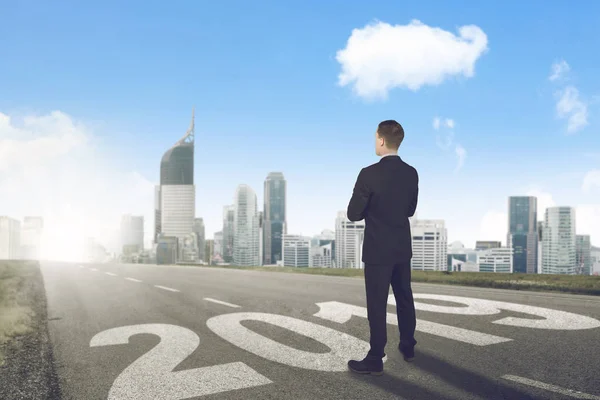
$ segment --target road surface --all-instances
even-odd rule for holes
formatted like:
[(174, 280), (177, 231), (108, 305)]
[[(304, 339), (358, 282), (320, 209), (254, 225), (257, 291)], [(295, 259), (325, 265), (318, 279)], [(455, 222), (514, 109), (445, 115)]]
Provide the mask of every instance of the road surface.
[(388, 309), (388, 342), (383, 377), (356, 375), (347, 370), (347, 359), (363, 357), (368, 349), (369, 332), (366, 318), (364, 280), (355, 278), (177, 266), (41, 263), (48, 303), (49, 329), (64, 399), (129, 399), (133, 400), (186, 399), (367, 399), (600, 399), (600, 301), (599, 297), (446, 286), (414, 283), (418, 323), (416, 361), (407, 364), (397, 350), (398, 332), (392, 295)]

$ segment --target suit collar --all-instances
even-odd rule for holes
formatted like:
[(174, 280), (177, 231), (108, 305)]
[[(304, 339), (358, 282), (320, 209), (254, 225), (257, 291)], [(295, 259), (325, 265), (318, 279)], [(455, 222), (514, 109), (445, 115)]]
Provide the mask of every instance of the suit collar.
[(384, 162), (385, 160), (396, 159), (401, 159), (399, 155), (395, 154), (392, 154), (388, 155), (382, 156), (379, 162)]

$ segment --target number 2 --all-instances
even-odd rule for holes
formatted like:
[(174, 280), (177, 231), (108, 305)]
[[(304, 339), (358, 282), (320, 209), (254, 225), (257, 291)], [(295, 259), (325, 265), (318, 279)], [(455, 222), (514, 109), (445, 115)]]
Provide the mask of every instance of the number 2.
[(235, 362), (175, 372), (172, 370), (198, 348), (201, 340), (197, 334), (186, 328), (165, 324), (146, 324), (113, 328), (99, 333), (92, 338), (90, 343), (91, 347), (128, 344), (131, 336), (138, 334), (154, 334), (161, 338), (160, 343), (129, 366), (118, 376), (109, 392), (108, 400), (126, 399), (145, 400), (149, 399), (176, 400), (269, 384), (271, 381), (242, 362)]

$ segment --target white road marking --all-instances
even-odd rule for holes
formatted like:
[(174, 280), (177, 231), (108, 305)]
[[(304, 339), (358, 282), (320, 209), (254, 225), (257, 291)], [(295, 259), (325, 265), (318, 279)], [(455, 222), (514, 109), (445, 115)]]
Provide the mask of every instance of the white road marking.
[(501, 378), (519, 383), (546, 390), (579, 399), (583, 399), (600, 400), (600, 396), (592, 395), (577, 391), (563, 388), (558, 386), (537, 381), (522, 377), (511, 375), (505, 375)]
[(112, 276), (116, 276), (118, 275), (110, 272), (104, 272), (108, 275)]
[[(458, 307), (442, 306), (415, 301), (415, 308), (419, 310), (451, 314), (470, 315), (488, 315), (499, 314), (501, 310), (505, 310), (528, 314), (544, 318), (542, 319), (532, 319), (516, 317), (506, 317), (492, 322), (495, 324), (539, 329), (560, 330), (578, 330), (591, 329), (600, 327), (600, 321), (593, 318), (577, 314), (552, 309), (513, 303), (457, 296), (415, 293), (414, 296), (415, 300), (422, 299), (438, 300), (463, 304), (468, 307)], [(387, 304), (396, 305), (394, 295), (389, 295)]]
[(241, 308), (239, 307), (241, 306), (230, 303), (214, 299), (210, 298), (204, 298), (204, 300), (215, 303), (228, 306), (234, 308)]
[[(423, 320), (417, 320), (416, 330), (422, 332), (454, 340), (479, 346), (483, 346), (512, 341), (512, 339), (497, 336), (470, 330)], [(339, 323), (344, 323), (350, 320), (352, 316), (356, 316), (364, 318), (368, 316), (366, 308), (349, 304), (334, 301), (315, 304), (321, 309), (314, 316)], [(393, 325), (398, 325), (397, 316), (391, 313), (387, 313), (387, 323)]]
[(128, 277), (126, 278), (124, 278), (130, 281), (136, 282), (140, 283), (138, 282), (142, 282), (143, 281), (134, 278)]
[(161, 289), (170, 291), (175, 292), (179, 292), (179, 290), (163, 286), (157, 285), (153, 285), (156, 287)]
[(99, 270), (95, 268), (90, 268), (91, 271), (96, 272)]
[(124, 399), (137, 400), (155, 399), (168, 400), (178, 400), (270, 384), (272, 381), (241, 362), (235, 362), (172, 372), (199, 347), (200, 339), (197, 334), (187, 328), (165, 324), (145, 324), (113, 328), (99, 333), (91, 339), (90, 347), (130, 344), (129, 338), (134, 335), (143, 334), (153, 334), (159, 336), (161, 340), (158, 344), (127, 367), (115, 380), (108, 394), (108, 400), (120, 400)]
[[(310, 322), (283, 315), (253, 312), (224, 314), (210, 318), (206, 323), (211, 330), (222, 338), (247, 351), (269, 360), (290, 366), (313, 370), (333, 372), (347, 370), (347, 363), (349, 359), (363, 359), (370, 347), (369, 343), (348, 334)], [(330, 351), (325, 353), (318, 353), (296, 349), (261, 335), (243, 326), (240, 322), (248, 320), (266, 322), (313, 339), (329, 347)]]

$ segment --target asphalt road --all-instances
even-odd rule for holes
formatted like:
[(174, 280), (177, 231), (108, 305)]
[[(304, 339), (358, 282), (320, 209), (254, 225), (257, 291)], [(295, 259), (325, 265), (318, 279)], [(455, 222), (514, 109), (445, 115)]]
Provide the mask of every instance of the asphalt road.
[(368, 399), (600, 399), (600, 297), (420, 284), (414, 283), (418, 322), (416, 361), (407, 364), (397, 351), (398, 335), (393, 304), (388, 305), (388, 341), (384, 376), (360, 376), (347, 371), (346, 363), (349, 358), (361, 358), (367, 353), (369, 336), (363, 279), (354, 278), (175, 266), (42, 263), (48, 306), (49, 328), (63, 399), (102, 399)]

